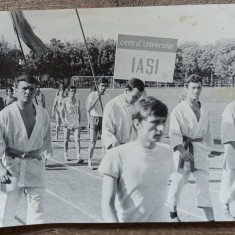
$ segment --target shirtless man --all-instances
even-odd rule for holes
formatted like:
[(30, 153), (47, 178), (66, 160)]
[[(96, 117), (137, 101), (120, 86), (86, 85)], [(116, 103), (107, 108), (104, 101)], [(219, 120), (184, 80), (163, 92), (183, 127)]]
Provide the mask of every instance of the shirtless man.
[(74, 136), (77, 154), (77, 163), (81, 163), (85, 161), (80, 157), (80, 124), (81, 118), (80, 105), (80, 101), (75, 97), (76, 93), (76, 87), (74, 86), (70, 86), (68, 90), (68, 97), (63, 100), (62, 106), (60, 112), (60, 113), (64, 128), (64, 159), (68, 161), (70, 160), (68, 154), (68, 144), (71, 130), (72, 131), (74, 132)]
[(52, 156), (52, 153), (50, 119), (47, 111), (39, 106), (33, 104), (33, 100), (35, 96), (36, 88), (36, 82), (33, 77), (22, 75), (16, 79), (16, 94), (18, 101), (11, 104), (5, 108), (0, 113), (0, 182), (6, 184), (7, 192), (7, 198), (4, 213), (3, 222), (3, 226), (14, 226), (16, 221), (14, 220), (16, 209), (21, 197), (25, 195), (27, 198), (27, 209), (28, 207), (26, 224), (39, 224), (43, 223), (44, 210), (43, 209), (43, 202), (45, 183), (45, 158)]

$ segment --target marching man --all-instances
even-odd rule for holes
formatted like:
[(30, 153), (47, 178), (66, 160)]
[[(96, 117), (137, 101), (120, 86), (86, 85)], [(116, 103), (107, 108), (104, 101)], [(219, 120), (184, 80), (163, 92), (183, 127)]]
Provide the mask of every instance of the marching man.
[(107, 151), (106, 155), (100, 164), (99, 171), (103, 176), (102, 197), (102, 214), (104, 222), (165, 222), (167, 219), (167, 210), (165, 205), (168, 189), (168, 183), (173, 164), (173, 156), (172, 151), (169, 145), (160, 142), (162, 137), (168, 112), (167, 106), (160, 101), (152, 97), (147, 97), (137, 102), (135, 110), (132, 117), (133, 122), (133, 126), (136, 132), (137, 138), (133, 141), (119, 146)]
[(90, 127), (89, 125), (90, 137), (90, 142), (88, 150), (88, 168), (92, 170), (96, 170), (95, 169), (92, 165), (92, 160), (93, 154), (97, 139), (97, 137), (98, 131), (102, 137), (102, 130), (103, 110), (103, 103), (105, 103), (101, 101), (101, 97), (105, 95), (106, 88), (108, 87), (108, 80), (103, 77), (99, 79), (98, 84), (98, 90), (90, 93), (87, 99), (86, 105), (87, 107), (87, 111), (89, 114), (89, 121)]
[(213, 221), (214, 219), (212, 204), (209, 191), (209, 186), (208, 147), (213, 146), (213, 141), (211, 131), (209, 113), (204, 105), (199, 100), (202, 89), (202, 79), (196, 75), (192, 74), (187, 80), (187, 97), (176, 106), (173, 110), (170, 117), (170, 124), (169, 135), (172, 147), (174, 151), (174, 160), (176, 163), (176, 172), (172, 174), (172, 180), (169, 191), (168, 200), (170, 207), (170, 216), (173, 221), (180, 221), (177, 212), (177, 206), (180, 201), (182, 191), (185, 184), (186, 184), (191, 173), (193, 174), (196, 180), (196, 191), (197, 207), (202, 208), (206, 215), (208, 221)]
[(221, 137), (221, 141), (224, 145), (225, 150), (224, 154), (225, 160), (223, 165), (223, 169), (221, 182), (220, 195), (220, 200), (224, 205), (224, 216), (226, 221), (231, 220), (229, 221), (233, 221), (234, 219), (230, 213), (229, 204), (230, 203), (235, 200), (235, 101), (234, 101), (228, 105), (225, 109), (222, 116)]
[(109, 101), (105, 107), (104, 112), (103, 122), (102, 126), (103, 140), (106, 150), (127, 143), (135, 137), (136, 137), (134, 132), (133, 134), (132, 115), (135, 111), (135, 107), (134, 104), (143, 96), (145, 87), (142, 80), (135, 78), (129, 80), (124, 92), (118, 96)]
[(68, 154), (68, 144), (70, 136), (70, 132), (73, 131), (74, 133), (74, 139), (76, 148), (77, 156), (77, 163), (83, 163), (84, 159), (81, 158), (80, 151), (81, 148), (80, 143), (80, 130), (81, 115), (80, 104), (80, 100), (76, 98), (76, 87), (74, 86), (70, 86), (68, 90), (68, 97), (63, 99), (63, 100), (60, 111), (61, 120), (62, 120), (64, 128), (64, 160), (70, 161)]
[(4, 213), (3, 222), (3, 226), (12, 226), (16, 224), (14, 219), (17, 206), (22, 196), (26, 194), (28, 207), (26, 224), (39, 224), (43, 223), (43, 217), (44, 213), (43, 208), (43, 199), (45, 184), (45, 157), (50, 157), (52, 154), (51, 135), (50, 120), (48, 112), (42, 107), (33, 104), (33, 100), (35, 96), (37, 81), (32, 77), (22, 75), (16, 79), (16, 94), (18, 101), (13, 103), (0, 112), (0, 182), (6, 184), (7, 192), (7, 198)]

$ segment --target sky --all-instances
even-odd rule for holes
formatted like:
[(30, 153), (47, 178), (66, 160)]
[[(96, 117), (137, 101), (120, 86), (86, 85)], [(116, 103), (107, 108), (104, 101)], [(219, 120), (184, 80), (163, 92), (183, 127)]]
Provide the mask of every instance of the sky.
[[(235, 38), (235, 4), (216, 5), (198, 5), (176, 6), (137, 7), (119, 8), (106, 8), (78, 9), (86, 37), (94, 36), (106, 39), (111, 38), (117, 41), (118, 34), (122, 34), (157, 37), (170, 38), (178, 39), (179, 43), (190, 41), (195, 41), (203, 44), (212, 43), (218, 40)], [(66, 10), (52, 10), (30, 11), (24, 11), (25, 17), (34, 28), (34, 32), (44, 43), (48, 43), (53, 38), (71, 42), (75, 40), (82, 41), (82, 35), (76, 14), (74, 9)], [(12, 22), (9, 12), (0, 12), (0, 36), (3, 35), (5, 39), (18, 47), (17, 38), (13, 31)], [(23, 49), (27, 50), (25, 45)]]

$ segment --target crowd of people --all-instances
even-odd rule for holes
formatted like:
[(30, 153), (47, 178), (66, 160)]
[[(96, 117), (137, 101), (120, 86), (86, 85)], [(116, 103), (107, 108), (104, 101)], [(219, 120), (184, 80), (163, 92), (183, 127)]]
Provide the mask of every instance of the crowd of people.
[[(184, 186), (188, 181), (189, 177), (192, 173), (196, 181), (196, 207), (202, 208), (208, 221), (215, 221), (209, 189), (209, 158), (208, 154), (213, 146), (213, 140), (210, 115), (208, 109), (200, 100), (200, 96), (202, 89), (202, 78), (193, 74), (188, 77), (186, 84), (186, 93), (181, 96), (178, 103), (171, 113), (169, 133), (171, 146), (161, 142), (168, 114), (168, 108), (163, 102), (146, 94), (145, 87), (142, 80), (135, 78), (130, 79), (123, 93), (107, 102), (103, 101), (108, 85), (108, 80), (104, 78), (99, 79), (97, 87), (91, 91), (86, 100), (89, 137), (90, 141), (88, 149), (88, 169), (93, 170), (92, 158), (99, 134), (102, 140), (102, 159), (98, 170), (102, 176), (102, 216), (104, 222), (154, 222), (181, 221), (177, 212), (177, 207), (181, 199)], [(45, 109), (45, 97), (40, 90), (40, 86), (34, 78), (25, 74), (16, 78), (15, 85), (15, 99), (12, 88), (7, 89), (7, 96), (4, 100), (4, 108), (0, 113), (0, 181), (7, 186), (7, 198), (4, 212), (3, 226), (14, 226), (14, 217), (20, 197), (24, 194), (27, 198), (27, 224), (38, 224), (43, 223), (43, 198), (45, 194), (45, 161), (53, 155), (50, 120), (49, 114)], [(76, 98), (76, 86), (70, 86), (67, 91), (65, 86), (61, 84), (55, 98), (52, 110), (52, 116), (56, 118), (56, 130), (55, 139), (58, 139), (59, 130), (63, 125), (64, 133), (64, 160), (69, 161), (68, 147), (70, 134), (73, 131), (76, 150), (77, 164), (85, 162), (80, 153), (81, 115), (80, 100)], [(225, 220), (235, 220), (230, 212), (229, 204), (235, 199), (235, 189), (234, 185), (235, 169), (235, 100), (226, 107), (222, 116), (221, 137), (225, 152), (220, 193), (220, 200), (223, 204)], [(171, 206), (167, 215), (166, 201)], [(171, 178), (170, 188), (168, 185)]]

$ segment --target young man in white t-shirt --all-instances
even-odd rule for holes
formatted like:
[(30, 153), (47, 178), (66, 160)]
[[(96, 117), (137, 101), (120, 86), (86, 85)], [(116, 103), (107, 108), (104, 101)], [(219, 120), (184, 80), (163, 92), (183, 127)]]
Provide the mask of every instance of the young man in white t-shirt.
[(168, 184), (173, 165), (173, 153), (167, 144), (160, 143), (168, 113), (167, 106), (160, 101), (152, 97), (147, 97), (139, 101), (136, 105), (136, 110), (132, 117), (134, 127), (137, 133), (136, 140), (130, 142), (108, 150), (99, 167), (99, 172), (103, 174), (102, 199), (102, 214), (104, 222), (160, 222), (167, 221), (167, 208), (165, 208), (165, 203), (168, 191)]
[(87, 105), (87, 110), (90, 114), (89, 120), (90, 124), (90, 142), (88, 150), (88, 168), (92, 170), (96, 169), (92, 166), (92, 158), (97, 139), (97, 137), (98, 131), (102, 136), (102, 129), (103, 109), (103, 104), (100, 97), (104, 96), (106, 89), (108, 86), (108, 80), (103, 77), (99, 79), (98, 83), (98, 87), (97, 91), (91, 92), (88, 97), (86, 107)]

